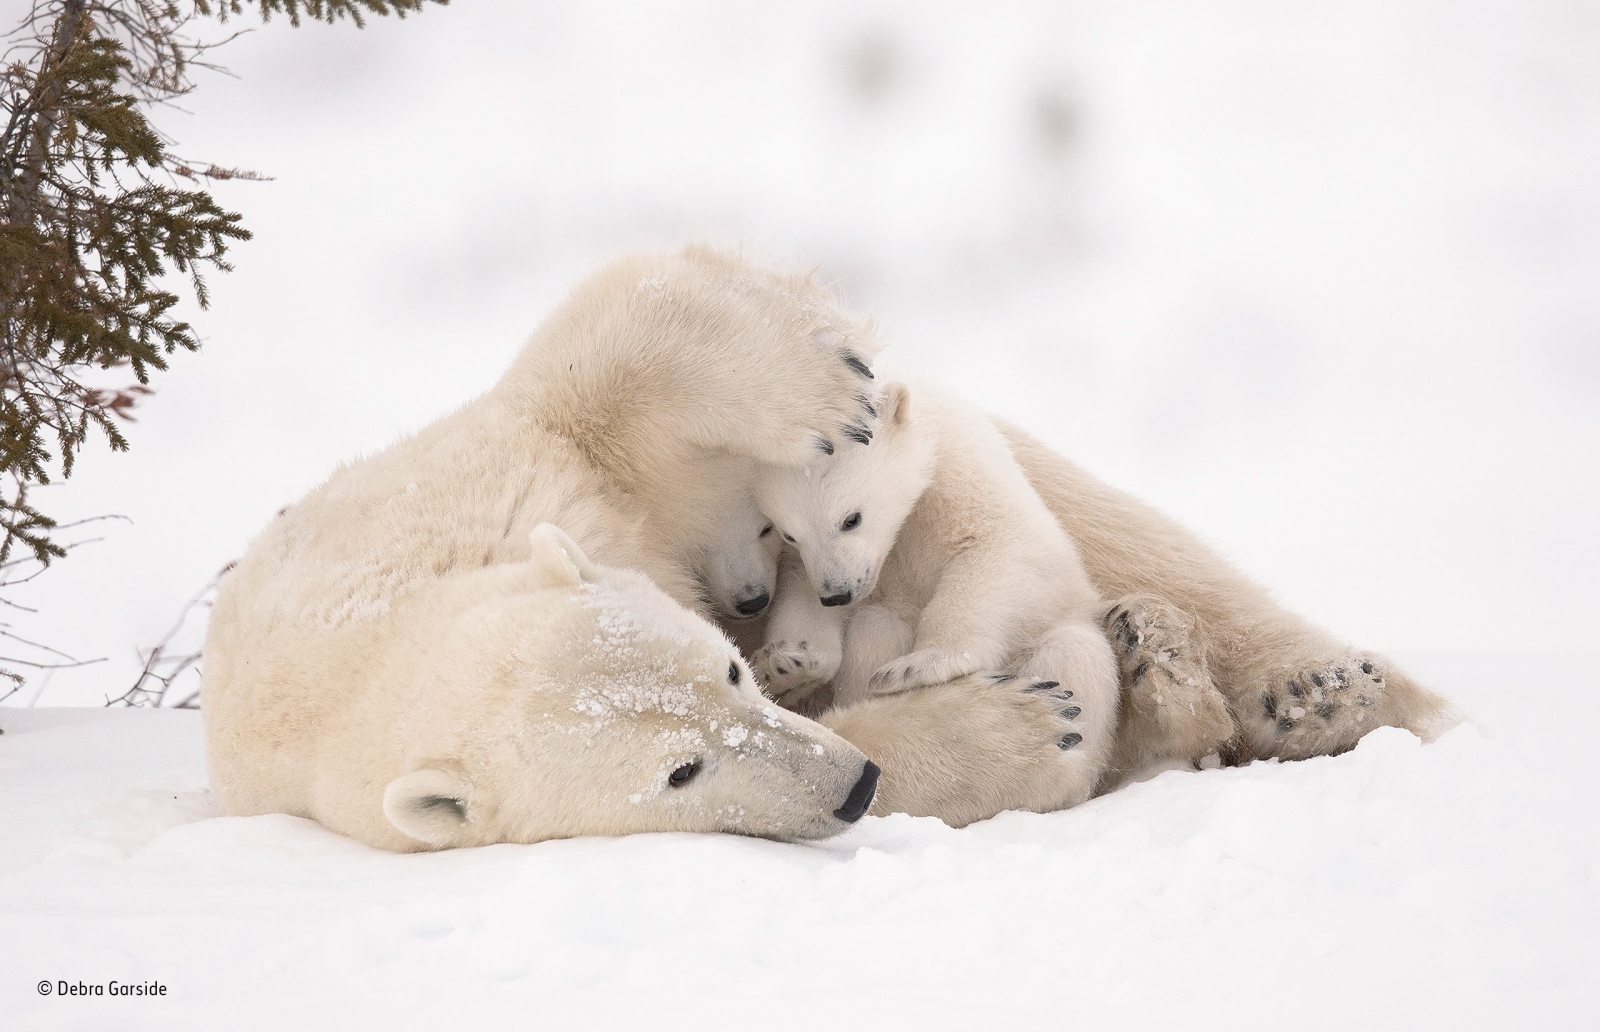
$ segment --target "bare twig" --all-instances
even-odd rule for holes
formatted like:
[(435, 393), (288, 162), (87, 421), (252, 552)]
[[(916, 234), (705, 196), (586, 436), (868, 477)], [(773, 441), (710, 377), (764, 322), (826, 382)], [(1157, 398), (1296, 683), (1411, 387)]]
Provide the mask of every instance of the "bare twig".
[(155, 645), (148, 649), (140, 650), (143, 666), (133, 685), (117, 698), (107, 698), (106, 706), (199, 709), (200, 690), (197, 686), (179, 702), (168, 704), (167, 697), (173, 686), (184, 674), (192, 670), (198, 679), (202, 650), (176, 654), (171, 653), (172, 642), (181, 633), (196, 610), (209, 611), (214, 603), (216, 590), (222, 576), (232, 567), (231, 563), (220, 571), (183, 606), (175, 622)]

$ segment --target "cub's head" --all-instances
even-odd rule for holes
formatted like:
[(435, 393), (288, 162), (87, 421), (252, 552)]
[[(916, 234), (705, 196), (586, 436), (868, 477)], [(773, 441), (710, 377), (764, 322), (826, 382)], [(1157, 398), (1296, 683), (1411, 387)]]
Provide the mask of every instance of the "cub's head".
[(909, 390), (903, 382), (887, 384), (880, 402), (881, 427), (868, 444), (843, 444), (832, 457), (802, 468), (766, 467), (757, 479), (756, 502), (783, 535), (799, 552), (811, 582), (824, 605), (846, 605), (871, 593), (901, 526), (930, 481), (935, 458), (935, 439), (913, 415)]
[(762, 695), (747, 665), (720, 631), (667, 596), (642, 574), (592, 564), (565, 533), (546, 523), (532, 534), (533, 554), (526, 566), (483, 572), (494, 581), (470, 587), (475, 603), (458, 608), (455, 625), (445, 630), (434, 653), (414, 657), (410, 671), (416, 705), (411, 718), (392, 728), (391, 779), (377, 784), (390, 847), (421, 849), (653, 831), (729, 832), (787, 839), (821, 838), (839, 833), (864, 813), (876, 789), (877, 769), (857, 749), (819, 725), (779, 708)]
[(701, 563), (698, 572), (717, 611), (726, 618), (737, 621), (752, 619), (764, 612), (776, 592), (778, 562), (782, 541), (773, 524), (758, 508), (753, 497), (746, 496), (741, 503), (731, 508), (724, 516), (715, 542)]

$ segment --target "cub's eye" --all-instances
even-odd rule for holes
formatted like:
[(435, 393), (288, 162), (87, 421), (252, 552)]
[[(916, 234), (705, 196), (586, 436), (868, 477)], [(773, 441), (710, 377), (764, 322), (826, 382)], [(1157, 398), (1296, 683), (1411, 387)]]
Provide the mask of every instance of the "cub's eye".
[(728, 680), (731, 685), (739, 685), (741, 677), (741, 672), (736, 662), (730, 661), (728, 672)]
[(761, 530), (758, 536), (764, 538), (770, 534), (775, 527), (769, 523)]
[(670, 773), (668, 779), (668, 785), (673, 788), (680, 788), (687, 784), (700, 772), (702, 765), (701, 760), (697, 759), (689, 763), (679, 766)]
[(855, 529), (861, 524), (862, 520), (861, 512), (857, 511), (848, 515), (841, 525), (841, 530), (847, 532)]
[(785, 542), (793, 544), (795, 541), (795, 539), (787, 534), (788, 533), (783, 533), (782, 536)]

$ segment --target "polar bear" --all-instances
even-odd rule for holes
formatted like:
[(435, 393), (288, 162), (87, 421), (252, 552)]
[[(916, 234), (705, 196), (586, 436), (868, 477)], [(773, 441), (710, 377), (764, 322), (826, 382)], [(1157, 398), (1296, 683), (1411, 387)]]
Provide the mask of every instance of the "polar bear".
[(623, 259), (580, 287), (542, 324), (499, 385), (416, 435), (342, 469), (271, 523), (222, 582), (205, 644), (204, 694), (208, 763), (218, 799), (230, 814), (281, 812), (305, 816), (380, 848), (403, 850), (651, 830), (707, 830), (803, 839), (836, 833), (863, 813), (874, 792), (878, 769), (848, 740), (766, 701), (726, 637), (708, 622), (696, 569), (729, 507), (748, 494), (755, 464), (796, 464), (873, 433), (870, 362), (877, 349), (870, 327), (847, 317), (811, 278), (778, 274), (702, 248)]
[(1198, 763), (1209, 754), (1228, 764), (1268, 758), (1299, 759), (1348, 751), (1367, 732), (1381, 725), (1403, 727), (1430, 741), (1460, 719), (1448, 701), (1417, 683), (1386, 658), (1344, 643), (1286, 609), (1192, 534), (1152, 507), (1097, 480), (1014, 425), (994, 419), (1032, 485), (1077, 544), (1089, 576), (1108, 604), (1102, 621), (1119, 651), (1124, 683), (1122, 715), (1113, 770), (1125, 774), (1170, 758)]
[(768, 608), (777, 591), (779, 560), (783, 544), (773, 525), (757, 507), (752, 491), (734, 500), (720, 520), (712, 543), (700, 550), (695, 567), (712, 614), (744, 656), (754, 656), (765, 641)]
[[(1129, 774), (1174, 760), (1199, 766), (1209, 757), (1230, 765), (1258, 758), (1298, 759), (1347, 751), (1371, 728), (1392, 724), (1431, 739), (1460, 719), (1450, 702), (1423, 687), (1383, 657), (1343, 643), (1284, 608), (1191, 534), (1146, 504), (1095, 479), (1012, 424), (994, 420), (1028, 480), (1075, 542), (1091, 582), (1104, 598), (1102, 622), (1118, 655), (1123, 688), (1115, 750), (1098, 791), (1107, 791)], [(1050, 762), (1051, 735), (1067, 727), (1046, 697), (971, 676), (961, 681), (821, 712), (817, 719), (866, 750), (886, 770), (873, 813), (918, 808), (956, 826), (1022, 805), (1030, 790), (1028, 770)], [(776, 677), (786, 705), (817, 700), (802, 689), (840, 660), (809, 648), (781, 651), (778, 658), (795, 666)], [(805, 575), (786, 568), (780, 579)], [(812, 595), (803, 578), (796, 590)]]
[[(870, 697), (931, 686), (982, 671), (1002, 671), (1033, 681), (1032, 691), (1055, 695), (1069, 727), (1057, 744), (1064, 755), (1035, 769), (1037, 792), (1020, 805), (1030, 809), (1055, 810), (1087, 800), (1110, 757), (1117, 721), (1119, 666), (1098, 620), (1101, 604), (1070, 539), (1023, 475), (1004, 438), (981, 411), (929, 383), (886, 385), (879, 404), (882, 420), (875, 440), (843, 446), (837, 454), (809, 466), (765, 468), (756, 480), (756, 501), (800, 557), (785, 566), (756, 672), (781, 698), (831, 683), (834, 707), (847, 708)], [(886, 802), (916, 812), (935, 813), (939, 800), (910, 797), (890, 775), (883, 784)]]

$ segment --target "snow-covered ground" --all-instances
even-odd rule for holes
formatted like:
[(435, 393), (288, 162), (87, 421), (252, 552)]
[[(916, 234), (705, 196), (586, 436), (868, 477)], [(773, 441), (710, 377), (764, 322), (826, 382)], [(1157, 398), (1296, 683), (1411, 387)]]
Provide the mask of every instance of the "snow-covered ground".
[[(237, 1028), (504, 1025), (683, 1027), (1038, 1027), (1573, 1028), (1599, 1014), (1592, 738), (1600, 707), (1600, 61), (1600, 6), (1572, 0), (1124, 3), (1023, 0), (999, 4), (459, 0), (399, 24), (261, 29), (220, 52), (238, 79), (211, 78), (163, 121), (187, 154), (275, 176), (218, 191), (256, 233), (198, 315), (204, 353), (177, 356), (119, 456), (89, 449), (72, 480), (37, 497), (56, 516), (128, 515), (12, 600), (40, 609), (8, 616), (18, 633), (104, 664), (57, 672), (38, 704), (73, 708), (119, 694), (183, 602), (273, 515), (348, 457), (380, 447), (485, 390), (565, 288), (619, 250), (711, 238), (795, 265), (819, 264), (855, 308), (879, 317), (892, 363), (939, 377), (1193, 527), (1297, 610), (1364, 646), (1391, 652), (1472, 714), (1472, 722), (1429, 747), (1387, 730), (1337, 759), (1160, 776), (1064, 814), (1008, 815), (957, 833), (929, 820), (869, 819), (844, 839), (807, 847), (715, 837), (652, 836), (406, 857), (380, 855), (291, 818), (217, 819), (205, 782), (197, 714), (15, 708), (35, 697), (36, 680), (0, 707), (0, 1027)], [(152, 1000), (39, 997), (36, 983), (161, 980), (169, 995)]]
[[(833, 842), (793, 845), (723, 836), (649, 835), (399, 856), (374, 851), (295, 817), (218, 818), (206, 788), (197, 713), (71, 709), (0, 711), (0, 1009), (6, 1029), (560, 1028), (719, 1029), (917, 1028), (1316, 1029), (1579, 1029), (1600, 1013), (1600, 872), (1590, 744), (1600, 709), (1596, 669), (1531, 658), (1495, 661), (1405, 656), (1421, 677), (1454, 687), (1475, 718), (1428, 747), (1395, 728), (1376, 731), (1344, 757), (1199, 772), (1167, 772), (1067, 812), (1005, 815), (957, 832), (932, 819), (870, 818)], [(37, 983), (105, 983), (164, 984), (164, 998), (41, 996)]]

